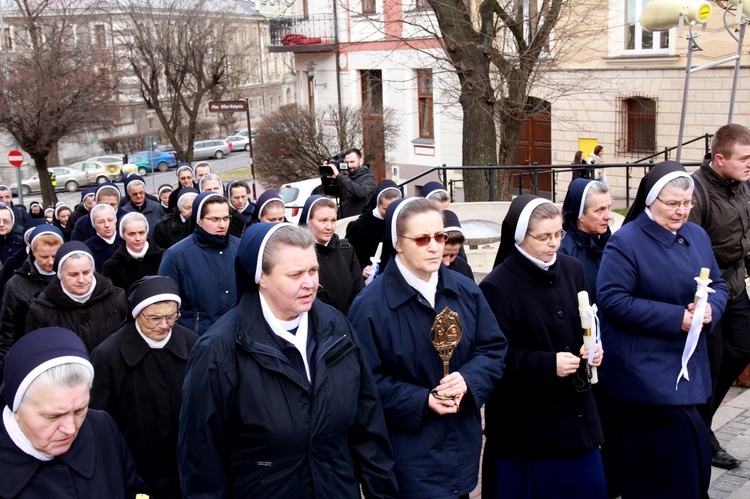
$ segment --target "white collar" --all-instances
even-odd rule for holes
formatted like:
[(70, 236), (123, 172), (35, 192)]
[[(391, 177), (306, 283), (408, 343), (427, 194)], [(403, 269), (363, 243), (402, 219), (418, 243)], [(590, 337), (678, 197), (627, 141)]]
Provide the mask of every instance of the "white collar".
[(117, 236), (116, 232), (111, 238), (105, 238), (97, 233), (97, 236), (104, 240), (106, 242), (111, 245), (114, 244), (114, 243)]
[(91, 286), (89, 290), (86, 294), (82, 295), (78, 295), (71, 292), (65, 288), (64, 284), (60, 281), (62, 291), (70, 298), (74, 301), (81, 303), (86, 303), (92, 295), (95, 289), (97, 283), (96, 280), (96, 276), (92, 277), (92, 282)]
[(556, 261), (557, 254), (556, 252), (550, 260), (551, 261), (545, 262), (532, 256), (525, 251), (517, 244), (514, 245), (522, 255), (536, 266), (545, 271), (547, 271)]
[[(282, 321), (275, 316), (269, 306), (264, 297), (262, 292), (258, 292), (262, 309), (265, 320), (274, 333), (278, 336), (292, 344), (299, 352), (302, 358), (304, 365), (308, 382), (311, 382), (310, 369), (307, 353), (308, 331), (308, 312), (304, 312), (292, 321)], [(283, 326), (293, 326), (295, 320), (299, 322), (296, 334), (292, 334)]]
[(434, 309), (435, 305), (435, 298), (438, 281), (438, 271), (431, 273), (427, 281), (422, 280), (411, 272), (400, 260), (400, 255), (396, 254), (395, 261), (399, 271), (406, 282), (426, 299)]
[(40, 461), (48, 461), (53, 460), (54, 456), (42, 452), (34, 448), (33, 445), (23, 432), (17, 422), (10, 408), (6, 405), (3, 410), (3, 423), (9, 436), (15, 445), (24, 453)]
[(49, 276), (55, 276), (56, 274), (55, 270), (51, 271), (45, 271), (39, 267), (38, 263), (35, 259), (33, 263), (38, 272), (42, 275)]
[(149, 245), (148, 240), (144, 245), (144, 246), (141, 252), (137, 253), (134, 252), (130, 250), (126, 243), (126, 249), (127, 251), (133, 258), (138, 259), (143, 259), (146, 254), (149, 248)]
[(143, 333), (137, 320), (135, 322), (135, 327), (137, 331), (142, 338), (148, 345), (151, 349), (162, 349), (168, 343), (171, 338), (172, 332), (172, 328), (166, 337), (162, 340), (154, 340), (150, 338)]

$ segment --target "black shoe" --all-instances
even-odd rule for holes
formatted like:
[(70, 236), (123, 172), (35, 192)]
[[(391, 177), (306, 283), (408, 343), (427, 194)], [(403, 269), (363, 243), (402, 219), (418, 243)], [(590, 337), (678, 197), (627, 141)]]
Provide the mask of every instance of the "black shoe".
[(712, 457), (712, 465), (719, 468), (730, 470), (736, 468), (740, 465), (742, 461), (734, 457), (725, 450), (720, 448)]

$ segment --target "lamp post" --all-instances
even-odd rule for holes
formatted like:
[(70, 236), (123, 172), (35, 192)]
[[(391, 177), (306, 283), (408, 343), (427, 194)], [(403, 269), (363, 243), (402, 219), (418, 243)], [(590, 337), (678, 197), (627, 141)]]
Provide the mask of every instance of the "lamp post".
[(314, 84), (316, 65), (313, 61), (309, 61), (306, 65), (308, 82), (309, 108), (310, 112), (314, 112), (315, 106), (314, 94), (314, 90), (315, 84)]

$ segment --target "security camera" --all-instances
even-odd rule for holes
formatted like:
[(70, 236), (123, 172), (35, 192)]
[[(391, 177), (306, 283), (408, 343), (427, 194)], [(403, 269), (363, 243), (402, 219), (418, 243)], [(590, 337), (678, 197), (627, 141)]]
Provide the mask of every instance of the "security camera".
[(654, 0), (645, 4), (640, 20), (641, 25), (644, 30), (651, 31), (664, 31), (677, 26), (684, 22), (689, 24), (692, 22), (699, 24), (706, 24), (711, 14), (711, 5), (708, 1), (702, 0)]

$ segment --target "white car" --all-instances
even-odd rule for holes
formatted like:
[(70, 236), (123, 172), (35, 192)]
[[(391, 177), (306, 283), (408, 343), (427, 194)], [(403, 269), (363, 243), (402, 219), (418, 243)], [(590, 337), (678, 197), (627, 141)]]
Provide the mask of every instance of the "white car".
[(233, 152), (240, 151), (249, 151), (250, 147), (250, 141), (247, 136), (233, 135), (225, 138), (224, 141), (231, 144)]
[(282, 185), (278, 192), (283, 198), (286, 208), (285, 213), (287, 220), (297, 226), (303, 208), (307, 198), (311, 196), (313, 190), (321, 185), (321, 178), (315, 178)]

